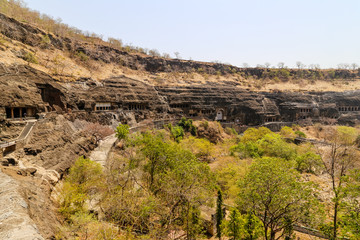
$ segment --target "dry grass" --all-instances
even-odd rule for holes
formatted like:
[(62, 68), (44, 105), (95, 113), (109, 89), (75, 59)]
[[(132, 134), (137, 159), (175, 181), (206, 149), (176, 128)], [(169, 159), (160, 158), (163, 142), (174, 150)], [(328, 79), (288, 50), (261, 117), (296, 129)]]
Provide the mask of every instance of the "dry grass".
[[(360, 80), (348, 81), (341, 80), (333, 81), (328, 81), (318, 80), (314, 82), (298, 79), (285, 82), (281, 82), (268, 79), (256, 79), (250, 77), (246, 79), (239, 74), (229, 75), (220, 75), (218, 74), (212, 75), (196, 72), (183, 73), (175, 72), (150, 73), (143, 70), (133, 70), (117, 64), (101, 62), (89, 59), (84, 62), (72, 57), (68, 53), (55, 49), (51, 50), (28, 46), (0, 35), (2, 50), (0, 52), (0, 57), (2, 60), (2, 64), (8, 65), (15, 64), (29, 64), (34, 68), (49, 74), (59, 81), (73, 81), (80, 78), (90, 78), (98, 80), (121, 75), (148, 83), (154, 85), (170, 85), (181, 86), (201, 84), (230, 84), (235, 87), (247, 89), (253, 91), (328, 91), (335, 91), (356, 90), (360, 89)], [(27, 62), (17, 56), (23, 50), (34, 54), (39, 63), (37, 64)]]

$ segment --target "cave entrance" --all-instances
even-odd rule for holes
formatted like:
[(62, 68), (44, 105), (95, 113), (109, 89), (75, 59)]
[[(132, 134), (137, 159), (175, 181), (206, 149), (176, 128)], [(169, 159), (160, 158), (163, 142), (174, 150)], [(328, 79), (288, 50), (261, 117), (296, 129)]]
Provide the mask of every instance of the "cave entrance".
[(104, 111), (111, 110), (111, 103), (96, 103), (95, 107), (95, 111)]
[(40, 90), (42, 100), (47, 103), (52, 107), (55, 105), (59, 106), (61, 109), (65, 109), (65, 106), (62, 100), (63, 96), (64, 97), (62, 92), (58, 89), (49, 84), (37, 84), (37, 86)]
[(6, 108), (6, 118), (9, 118), (7, 119), (12, 118), (12, 113), (11, 108)]
[(224, 115), (224, 111), (222, 110), (218, 110), (217, 112), (216, 119), (214, 120), (219, 121), (223, 120)]
[(11, 119), (16, 119), (28, 117), (34, 117), (35, 115), (35, 108), (16, 107), (15, 107), (6, 107), (6, 118)]

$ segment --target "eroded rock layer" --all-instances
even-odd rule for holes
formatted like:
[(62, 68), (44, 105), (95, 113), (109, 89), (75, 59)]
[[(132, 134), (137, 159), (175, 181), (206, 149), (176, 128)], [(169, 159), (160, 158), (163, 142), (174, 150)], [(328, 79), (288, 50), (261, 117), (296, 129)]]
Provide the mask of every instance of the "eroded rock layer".
[(69, 119), (81, 118), (106, 124), (111, 124), (112, 120), (127, 122), (131, 121), (138, 122), (145, 119), (161, 119), (171, 116), (201, 117), (206, 119), (224, 121), (244, 125), (260, 125), (267, 122), (295, 122), (310, 118), (315, 119), (327, 118), (337, 120), (341, 123), (355, 124), (358, 120), (360, 105), (360, 91), (338, 92), (253, 92), (231, 86), (201, 85), (181, 87), (165, 86), (152, 86), (145, 83), (122, 76), (105, 79), (99, 82), (89, 79), (83, 79), (75, 82), (61, 83), (54, 80), (49, 76), (28, 66), (20, 66), (16, 68), (0, 68), (0, 85), (2, 92), (0, 96), (0, 116), (1, 120), (26, 117), (40, 117), (48, 112), (67, 113)]

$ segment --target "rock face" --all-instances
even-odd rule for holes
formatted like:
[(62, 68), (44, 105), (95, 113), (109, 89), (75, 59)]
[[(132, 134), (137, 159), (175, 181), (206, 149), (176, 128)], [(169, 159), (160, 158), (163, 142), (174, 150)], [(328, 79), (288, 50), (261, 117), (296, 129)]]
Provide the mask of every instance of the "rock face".
[(20, 194), (18, 190), (19, 189), (19, 185), (17, 181), (7, 175), (0, 170), (0, 223), (1, 221), (0, 230), (0, 239), (25, 240), (41, 240), (45, 239), (41, 236), (39, 231), (33, 220), (32, 220), (28, 214), (28, 209), (29, 207), (27, 203)]
[(16, 159), (20, 159), (26, 165), (31, 165), (43, 168), (49, 170), (55, 170), (60, 173), (62, 173), (71, 166), (78, 156), (89, 156), (90, 151), (94, 149), (96, 145), (95, 139), (90, 135), (84, 132), (73, 130), (66, 119), (61, 115), (50, 117), (45, 120), (38, 122), (33, 131), (30, 139), (24, 146), (24, 148), (20, 149), (14, 153)]
[(2, 94), (0, 94), (0, 121), (6, 118), (12, 117), (10, 110), (13, 108), (14, 117), (20, 117), (20, 109), (22, 110), (22, 114), (28, 113), (28, 117), (34, 116), (39, 113), (50, 111), (52, 110), (54, 106), (59, 106), (59, 109), (66, 107), (63, 105), (66, 101), (63, 87), (55, 82), (50, 76), (27, 66), (0, 66), (0, 89), (2, 90)]
[(180, 87), (164, 86), (152, 86), (145, 83), (122, 76), (105, 79), (99, 82), (88, 79), (67, 83), (56, 82), (50, 76), (26, 66), (20, 66), (15, 69), (0, 69), (0, 85), (4, 92), (0, 97), (0, 121), (13, 117), (21, 117), (19, 111), (31, 113), (35, 116), (40, 116), (46, 112), (55, 111), (59, 113), (67, 113), (68, 120), (84, 119), (105, 124), (111, 124), (113, 120), (125, 122), (132, 120), (140, 121), (146, 119), (162, 119), (174, 116), (200, 117), (212, 120), (231, 122), (241, 125), (260, 125), (267, 122), (296, 122), (307, 118), (318, 119), (326, 118), (336, 119), (345, 124), (354, 124), (359, 120), (360, 106), (360, 91), (352, 91), (340, 93), (336, 92), (251, 92), (237, 87), (222, 85), (201, 85)]

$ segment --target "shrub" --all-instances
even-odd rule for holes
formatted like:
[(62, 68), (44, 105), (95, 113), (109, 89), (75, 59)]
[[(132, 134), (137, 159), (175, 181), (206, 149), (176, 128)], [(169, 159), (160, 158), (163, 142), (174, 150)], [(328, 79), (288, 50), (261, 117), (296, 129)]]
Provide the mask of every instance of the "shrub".
[(114, 133), (114, 132), (110, 127), (102, 125), (98, 123), (89, 123), (84, 129), (85, 132), (87, 132), (96, 137), (97, 140), (101, 140), (110, 135)]
[(50, 45), (51, 41), (48, 35), (42, 35), (41, 38), (41, 47), (44, 48), (48, 48)]
[(100, 187), (101, 180), (99, 181), (102, 177), (102, 168), (100, 164), (83, 157), (81, 157), (75, 162), (74, 167), (70, 168), (69, 175), (66, 177), (64, 185), (61, 192), (60, 199), (60, 211), (66, 219), (70, 220), (71, 216), (78, 213), (82, 213), (86, 212), (86, 201), (91, 199), (91, 194), (94, 193), (94, 190)]
[(83, 51), (77, 51), (75, 55), (81, 60), (79, 61), (86, 62), (87, 62), (89, 58)]
[(175, 126), (170, 129), (171, 130), (171, 134), (173, 138), (176, 142), (180, 142), (180, 140), (182, 140), (184, 136), (184, 129), (180, 126)]
[(197, 129), (193, 124), (193, 123), (192, 119), (187, 119), (184, 117), (182, 117), (180, 121), (179, 121), (177, 125), (183, 128), (184, 131), (189, 132), (194, 136), (198, 135), (197, 134)]
[(299, 137), (306, 138), (306, 134), (303, 132), (298, 130), (294, 132), (296, 133), (295, 134)]
[(300, 171), (298, 172), (316, 173), (322, 167), (322, 163), (321, 158), (320, 156), (312, 152), (307, 152), (307, 153), (300, 155), (297, 156), (295, 160), (296, 162), (296, 170)]
[(293, 139), (295, 138), (295, 134), (293, 130), (291, 130), (293, 129), (287, 126), (285, 126), (281, 128), (280, 133), (281, 136), (287, 138)]
[(255, 142), (263, 137), (267, 134), (272, 133), (272, 131), (265, 127), (261, 127), (257, 129), (255, 128), (248, 128), (244, 133), (241, 139), (241, 142), (245, 143), (250, 141)]
[(206, 121), (201, 122), (201, 126), (205, 128), (203, 129), (206, 129), (207, 130), (209, 126), (209, 122), (205, 120)]
[(36, 57), (33, 53), (29, 52), (26, 52), (23, 57), (23, 59), (29, 63), (39, 64), (38, 63), (38, 61)]
[(238, 135), (238, 134), (234, 128), (227, 127), (226, 129), (225, 127), (225, 133), (227, 133), (229, 135), (234, 135), (234, 136)]
[(126, 139), (127, 139), (129, 132), (129, 126), (126, 124), (119, 124), (118, 127), (117, 126), (115, 133), (116, 131), (116, 136), (119, 140)]

